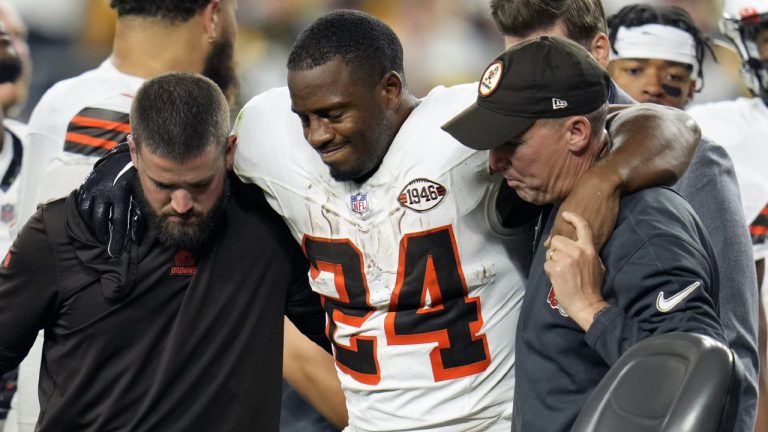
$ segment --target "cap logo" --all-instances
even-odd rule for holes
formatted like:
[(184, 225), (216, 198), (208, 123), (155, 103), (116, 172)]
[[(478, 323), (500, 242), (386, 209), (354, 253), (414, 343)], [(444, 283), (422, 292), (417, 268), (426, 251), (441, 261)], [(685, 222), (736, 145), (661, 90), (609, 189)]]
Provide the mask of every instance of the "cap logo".
[(757, 10), (753, 7), (749, 6), (745, 6), (747, 7), (744, 7), (739, 10), (740, 16), (742, 19), (757, 16), (758, 14)]
[(502, 76), (503, 66), (503, 62), (499, 60), (490, 65), (484, 72), (479, 85), (479, 92), (480, 96), (485, 97), (490, 96), (498, 87)]
[(566, 101), (555, 98), (552, 98), (552, 109), (555, 110), (567, 108), (568, 104)]

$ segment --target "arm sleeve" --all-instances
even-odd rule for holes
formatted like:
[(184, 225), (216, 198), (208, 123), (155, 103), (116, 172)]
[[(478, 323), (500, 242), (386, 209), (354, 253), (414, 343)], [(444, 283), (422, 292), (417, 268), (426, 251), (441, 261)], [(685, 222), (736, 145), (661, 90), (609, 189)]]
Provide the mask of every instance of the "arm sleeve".
[(608, 280), (616, 294), (615, 303), (598, 315), (586, 334), (586, 341), (611, 366), (625, 351), (639, 341), (652, 335), (673, 332), (690, 332), (709, 336), (726, 344), (713, 297), (717, 298), (717, 281), (713, 280), (716, 273), (701, 249), (680, 238), (660, 236), (650, 239), (638, 248), (626, 261), (612, 272), (612, 280)]
[(46, 234), (41, 211), (35, 214), (22, 230), (0, 265), (0, 330), (0, 374), (16, 367), (26, 355), (36, 338), (38, 331), (45, 327), (47, 320), (53, 316), (57, 299), (57, 265)]
[(301, 276), (295, 279), (290, 291), (286, 310), (286, 314), (293, 324), (306, 336), (321, 347), (330, 353), (331, 351), (330, 343), (325, 334), (325, 313), (319, 295), (311, 290), (311, 289), (306, 271)]

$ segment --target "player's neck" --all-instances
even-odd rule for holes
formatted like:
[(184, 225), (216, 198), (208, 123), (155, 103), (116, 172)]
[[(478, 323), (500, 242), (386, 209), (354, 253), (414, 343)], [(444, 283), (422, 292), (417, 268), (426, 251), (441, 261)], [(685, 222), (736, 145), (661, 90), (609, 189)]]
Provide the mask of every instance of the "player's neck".
[(115, 66), (120, 72), (148, 79), (163, 73), (171, 71), (182, 71), (198, 73), (202, 72), (207, 48), (205, 37), (198, 29), (195, 18), (185, 23), (174, 25), (168, 25), (155, 18), (147, 18), (127, 17), (118, 19), (113, 47), (112, 60)]

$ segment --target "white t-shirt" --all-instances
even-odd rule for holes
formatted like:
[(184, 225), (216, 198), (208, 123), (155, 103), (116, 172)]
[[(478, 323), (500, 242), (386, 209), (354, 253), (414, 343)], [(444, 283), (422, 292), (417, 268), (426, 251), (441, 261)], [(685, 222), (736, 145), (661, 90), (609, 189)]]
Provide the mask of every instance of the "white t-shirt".
[[(739, 98), (734, 100), (708, 103), (694, 106), (688, 109), (688, 113), (698, 122), (703, 133), (725, 148), (733, 160), (739, 182), (743, 207), (748, 224), (752, 223), (768, 203), (768, 128), (768, 108), (761, 98)], [(764, 257), (768, 254), (768, 244), (763, 242), (754, 245), (755, 260)]]
[(299, 118), (291, 112), (287, 88), (273, 89), (252, 99), (239, 114), (234, 131), (239, 136), (234, 169), (244, 179), (263, 188), (272, 207), (283, 216), (311, 262), (310, 277), (312, 289), (322, 295), (329, 316), (328, 331), (334, 345), (337, 368), (347, 399), (351, 431), (509, 431), (514, 383), (514, 339), (531, 247), (529, 230), (506, 231), (500, 225), (494, 203), (501, 179), (488, 174), (488, 153), (467, 149), (439, 127), (475, 100), (476, 85), (465, 85), (449, 88), (438, 87), (428, 94), (403, 124), (376, 173), (363, 183), (334, 181), (318, 155), (304, 139)]

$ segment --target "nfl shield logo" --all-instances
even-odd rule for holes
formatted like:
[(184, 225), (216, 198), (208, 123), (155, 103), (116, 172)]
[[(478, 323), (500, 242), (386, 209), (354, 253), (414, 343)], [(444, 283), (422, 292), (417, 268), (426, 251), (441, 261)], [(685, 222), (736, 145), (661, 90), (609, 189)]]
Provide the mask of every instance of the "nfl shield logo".
[(352, 211), (361, 215), (365, 214), (368, 210), (367, 193), (358, 193), (350, 197), (351, 201), (351, 207)]
[(14, 205), (10, 204), (5, 204), (0, 207), (0, 221), (4, 223), (9, 223), (14, 219), (15, 213)]

